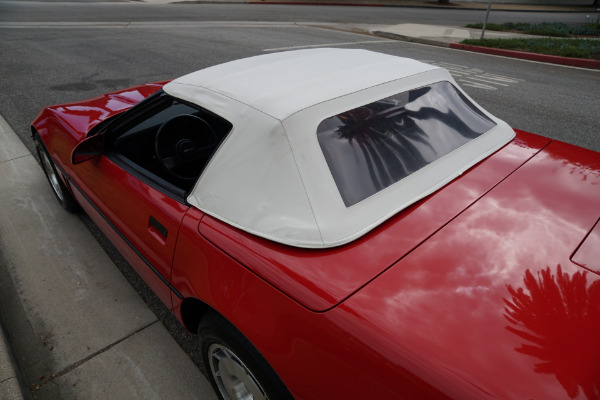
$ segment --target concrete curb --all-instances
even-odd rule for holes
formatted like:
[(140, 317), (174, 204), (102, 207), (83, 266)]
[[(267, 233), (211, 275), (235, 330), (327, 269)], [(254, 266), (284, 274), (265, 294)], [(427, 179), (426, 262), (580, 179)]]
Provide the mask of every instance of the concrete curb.
[(40, 166), (8, 124), (0, 117), (0, 194), (0, 306), (6, 325), (0, 329), (0, 400), (49, 399), (101, 399), (122, 400), (134, 398), (215, 400), (216, 396), (211, 386), (186, 352), (179, 346), (159, 319), (148, 307), (78, 217), (65, 212), (57, 202)]
[(0, 320), (0, 396), (2, 400), (24, 400), (23, 392), (21, 388), (22, 384), (22, 380), (20, 379), (17, 366), (13, 352), (8, 340), (4, 332), (3, 324)]
[(438, 39), (423, 38), (416, 36), (412, 36), (386, 31), (377, 30), (371, 32), (381, 37), (409, 42), (436, 46), (482, 53), (487, 54), (547, 63), (563, 65), (591, 69), (600, 69), (600, 60), (573, 58), (533, 53), (476, 46), (468, 45), (460, 43), (453, 43)]
[(447, 43), (437, 40), (420, 38), (418, 37), (413, 37), (394, 33), (382, 31), (373, 31), (372, 33), (377, 35), (383, 37), (391, 39), (405, 41), (415, 43), (430, 45), (442, 47), (449, 47), (451, 43)]
[(468, 45), (459, 43), (451, 43), (449, 46), (450, 48), (463, 50), (482, 53), (502, 56), (541, 62), (593, 69), (600, 69), (600, 60), (584, 59), (557, 56), (533, 53), (518, 51), (492, 48)]
[[(23, 380), (21, 379), (19, 366), (11, 345), (11, 342), (6, 334), (7, 330), (4, 325), (4, 317), (0, 308), (0, 398), (3, 400), (24, 400)], [(15, 140), (15, 137), (8, 134), (10, 127), (0, 114), (0, 164), (25, 156), (29, 153), (23, 144), (19, 141)], [(6, 283), (0, 282), (0, 287)]]

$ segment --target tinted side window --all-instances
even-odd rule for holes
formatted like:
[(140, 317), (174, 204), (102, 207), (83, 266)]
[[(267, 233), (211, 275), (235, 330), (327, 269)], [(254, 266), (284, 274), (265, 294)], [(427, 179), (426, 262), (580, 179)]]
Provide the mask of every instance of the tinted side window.
[(180, 194), (187, 192), (192, 188), (214, 151), (232, 127), (230, 123), (220, 117), (201, 108), (164, 95), (138, 111), (117, 128), (112, 147), (118, 158), (152, 183)]
[(449, 153), (494, 127), (495, 123), (474, 106), (468, 99), (448, 82), (441, 82), (405, 92), (350, 110), (322, 121), (317, 130), (318, 141), (345, 205), (349, 207), (393, 184)]

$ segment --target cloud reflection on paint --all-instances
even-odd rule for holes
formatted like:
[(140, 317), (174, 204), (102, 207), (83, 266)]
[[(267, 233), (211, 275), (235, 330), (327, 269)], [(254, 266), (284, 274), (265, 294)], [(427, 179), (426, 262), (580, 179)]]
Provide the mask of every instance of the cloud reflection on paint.
[(540, 361), (534, 365), (537, 373), (554, 375), (570, 398), (576, 398), (582, 392), (588, 400), (600, 399), (600, 354), (598, 343), (600, 339), (600, 280), (587, 285), (587, 271), (580, 271), (570, 275), (563, 272), (559, 264), (554, 275), (549, 267), (534, 274), (528, 268), (523, 279), (524, 287), (515, 288), (506, 285), (511, 298), (505, 300), (505, 317), (511, 323), (505, 328), (525, 341), (520, 347), (514, 348), (517, 352), (536, 358)]

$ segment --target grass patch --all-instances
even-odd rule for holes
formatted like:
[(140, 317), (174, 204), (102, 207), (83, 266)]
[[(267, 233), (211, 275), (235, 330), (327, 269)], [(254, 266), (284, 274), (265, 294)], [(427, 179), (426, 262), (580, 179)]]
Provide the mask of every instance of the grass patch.
[[(586, 25), (587, 26), (570, 26), (563, 23), (542, 23), (538, 24), (522, 23), (512, 23), (497, 24), (491, 23), (486, 25), (486, 30), (499, 31), (508, 31), (534, 35), (557, 37), (584, 36), (600, 36), (600, 29), (598, 23)], [(482, 23), (472, 24), (466, 25), (467, 28), (482, 29), (483, 25)]]
[(467, 39), (461, 42), (463, 44), (486, 47), (529, 52), (567, 57), (583, 58), (588, 59), (600, 59), (600, 41), (591, 39), (564, 39), (542, 38), (516, 38), (512, 39)]

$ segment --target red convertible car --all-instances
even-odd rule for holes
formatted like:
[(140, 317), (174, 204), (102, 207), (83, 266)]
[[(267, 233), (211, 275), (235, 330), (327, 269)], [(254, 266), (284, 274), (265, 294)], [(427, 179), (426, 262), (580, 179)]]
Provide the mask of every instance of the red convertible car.
[(199, 335), (206, 374), (222, 399), (600, 399), (600, 154), (526, 132), (515, 130), (477, 105), (444, 69), (408, 59), (361, 50), (319, 49), (268, 54), (222, 64), (167, 82), (147, 84), (76, 103), (45, 107), (32, 124), (33, 139), (52, 189), (65, 209), (83, 208), (187, 329)]

